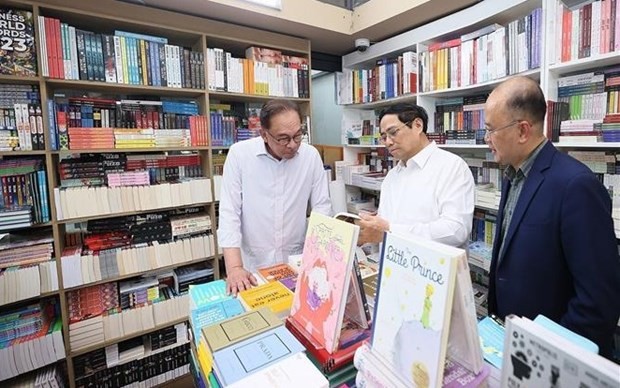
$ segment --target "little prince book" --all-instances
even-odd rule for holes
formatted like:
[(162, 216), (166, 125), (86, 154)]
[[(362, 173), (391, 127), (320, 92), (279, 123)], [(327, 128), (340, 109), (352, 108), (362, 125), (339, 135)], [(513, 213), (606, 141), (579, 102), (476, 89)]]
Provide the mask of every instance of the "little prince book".
[(409, 385), (417, 387), (441, 387), (447, 346), (453, 298), (456, 280), (457, 260), (464, 254), (463, 250), (426, 240), (402, 237), (393, 233), (385, 233), (374, 315), (372, 339), (372, 350), (385, 361), (386, 365), (392, 365), (396, 373)]

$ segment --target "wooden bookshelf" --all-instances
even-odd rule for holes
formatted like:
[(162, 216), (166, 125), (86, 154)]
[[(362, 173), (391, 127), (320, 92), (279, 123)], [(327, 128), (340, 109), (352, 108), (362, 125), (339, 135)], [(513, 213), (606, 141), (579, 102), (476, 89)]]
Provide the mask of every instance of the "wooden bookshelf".
[[(216, 221), (216, 201), (185, 205), (180, 208), (202, 206), (212, 219), (212, 231), (215, 241), (215, 251), (213, 256), (128, 275), (119, 276), (100, 281), (65, 289), (63, 283), (61, 260), (67, 226), (74, 223), (177, 209), (173, 207), (74, 218), (58, 220), (55, 203), (54, 188), (60, 187), (59, 163), (62, 158), (72, 154), (135, 153), (158, 153), (191, 151), (200, 155), (203, 175), (211, 179), (211, 197), (215, 199), (212, 156), (213, 151), (225, 150), (230, 147), (213, 147), (209, 130), (207, 146), (115, 149), (117, 148), (55, 150), (51, 149), (50, 118), (53, 113), (47, 104), (58, 96), (85, 95), (112, 96), (116, 99), (154, 99), (165, 98), (196, 101), (201, 115), (209, 117), (209, 103), (216, 101), (220, 103), (261, 104), (274, 97), (269, 96), (208, 90), (207, 48), (221, 48), (232, 52), (241, 59), (247, 47), (256, 46), (280, 50), (287, 55), (293, 55), (310, 59), (311, 48), (309, 40), (144, 6), (111, 0), (77, 2), (70, 0), (2, 0), (3, 6), (29, 11), (33, 13), (38, 72), (35, 76), (0, 75), (0, 84), (31, 85), (39, 87), (44, 131), (45, 150), (24, 151), (0, 151), (0, 158), (24, 158), (35, 156), (42, 159), (45, 165), (51, 221), (24, 229), (28, 231), (50, 226), (54, 239), (54, 250), (60, 290), (1, 306), (1, 310), (45, 298), (58, 298), (62, 317), (68, 382), (70, 387), (76, 387), (73, 360), (76, 356), (186, 321), (187, 317), (155, 328), (77, 350), (71, 350), (68, 334), (69, 320), (67, 292), (95, 285), (115, 282), (162, 270), (169, 271), (182, 266), (206, 262), (213, 263), (214, 276), (218, 280), (220, 255), (217, 248)], [(41, 55), (42, 33), (37, 22), (39, 16), (55, 18), (76, 28), (96, 33), (113, 35), (118, 30), (167, 38), (170, 44), (201, 53), (204, 57), (204, 65), (201, 70), (204, 74), (205, 86), (200, 88), (149, 86), (138, 84), (110, 83), (99, 81), (55, 78), (43, 75), (43, 59)], [(289, 98), (299, 103), (303, 114), (311, 115), (310, 98)], [(191, 380), (189, 375), (166, 382), (165, 386), (178, 386)]]

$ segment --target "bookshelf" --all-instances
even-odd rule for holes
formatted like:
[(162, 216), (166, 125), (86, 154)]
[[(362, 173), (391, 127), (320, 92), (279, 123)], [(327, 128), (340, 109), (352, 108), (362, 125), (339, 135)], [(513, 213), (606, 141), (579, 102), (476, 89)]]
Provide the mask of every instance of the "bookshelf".
[[(342, 133), (345, 161), (358, 162), (358, 155), (379, 149), (380, 145), (363, 145), (347, 143), (347, 135), (355, 124), (360, 129), (363, 120), (370, 120), (385, 106), (400, 102), (413, 102), (425, 108), (429, 114), (429, 137), (439, 143), (448, 142), (442, 133), (451, 128), (458, 132), (464, 129), (450, 112), (441, 114), (440, 106), (448, 101), (468, 98), (489, 93), (496, 85), (513, 75), (523, 75), (538, 81), (548, 101), (560, 101), (557, 82), (567, 77), (606, 70), (605, 80), (612, 76), (607, 69), (620, 64), (620, 49), (616, 39), (615, 46), (609, 44), (614, 24), (612, 8), (617, 2), (605, 1), (583, 1), (570, 9), (560, 0), (509, 0), (500, 2), (484, 0), (468, 8), (372, 45), (366, 52), (354, 52), (343, 56), (343, 72), (337, 86), (337, 96), (344, 107)], [(603, 142), (599, 131), (599, 142), (585, 142), (572, 138), (553, 142), (562, 151), (602, 156), (606, 153), (615, 160), (620, 144), (616, 141)], [(474, 168), (470, 161), (485, 160), (488, 148), (483, 142), (483, 133), (479, 133), (458, 145), (459, 137), (451, 144), (438, 144), (443, 148), (460, 155)], [(407, 51), (416, 52), (418, 87), (413, 93), (399, 95), (404, 69), (399, 58)], [(463, 57), (472, 49), (470, 41), (475, 40), (477, 50), (484, 37), (488, 49), (486, 60), (491, 60), (485, 68), (475, 67), (467, 74), (462, 70), (466, 66), (473, 66), (470, 57)], [(395, 62), (398, 66), (393, 69), (395, 96), (380, 98), (385, 86), (391, 82), (390, 73), (373, 72), (376, 67)], [(478, 221), (492, 223), (497, 208), (486, 203), (480, 205), (477, 198), (476, 211), (487, 215)], [(489, 265), (477, 257), (471, 263), (483, 270), (474, 275), (473, 279), (482, 279)], [(567, 13), (583, 30), (568, 30), (561, 20)], [(613, 182), (614, 174), (593, 168), (605, 182)], [(598, 86), (597, 92), (607, 93), (607, 103), (614, 88)], [(560, 128), (560, 123), (550, 122), (545, 124), (550, 138), (552, 127)], [(483, 120), (474, 117), (480, 125), (472, 127), (473, 131), (483, 129)], [(616, 235), (620, 236), (619, 220), (615, 219)], [(607, 114), (619, 113), (617, 105), (614, 111), (607, 107)], [(602, 109), (597, 119), (603, 119), (606, 110)], [(518, 35), (529, 31), (530, 35), (522, 38)], [(378, 132), (378, 123), (374, 123), (374, 135)], [(607, 162), (608, 169), (613, 169), (613, 162)], [(465, 111), (462, 101), (458, 110)], [(614, 198), (614, 209), (620, 207)], [(615, 29), (619, 25), (616, 12)], [(367, 92), (379, 88), (379, 93)], [(612, 183), (604, 183), (611, 190)], [(360, 142), (369, 141), (362, 136)], [(567, 46), (573, 49), (566, 54)]]
[[(40, 100), (44, 149), (22, 150), (0, 150), (1, 160), (37, 159), (45, 172), (45, 191), (48, 197), (48, 221), (10, 230), (27, 232), (45, 229), (51, 233), (57, 285), (55, 290), (42, 292), (0, 305), (1, 312), (43, 300), (53, 300), (59, 309), (64, 357), (54, 362), (66, 377), (70, 387), (80, 386), (75, 363), (76, 358), (82, 359), (92, 353), (187, 321), (187, 298), (177, 297), (153, 304), (160, 313), (153, 312), (142, 329), (117, 332), (111, 337), (95, 338), (89, 343), (72, 346), (69, 297), (77, 293), (112, 284), (117, 285), (139, 277), (153, 277), (182, 267), (211, 263), (214, 279), (218, 279), (221, 255), (216, 243), (218, 191), (214, 155), (227, 152), (229, 145), (213, 145), (214, 129), (209, 121), (211, 104), (229, 104), (246, 111), (248, 107), (257, 106), (274, 97), (289, 98), (299, 103), (303, 115), (309, 119), (311, 113), (309, 76), (310, 44), (308, 40), (192, 16), (110, 0), (77, 3), (69, 0), (3, 0), (0, 8), (25, 10), (32, 13), (34, 24), (34, 48), (37, 58), (35, 75), (0, 74), (0, 85), (20, 85), (37, 89)], [(207, 214), (211, 219), (209, 255), (186, 257), (182, 260), (174, 259), (141, 267), (129, 268), (116, 274), (96, 275), (97, 268), (84, 253), (79, 253), (75, 262), (81, 271), (93, 269), (96, 276), (89, 275), (76, 284), (66, 287), (63, 270), (63, 251), (72, 245), (67, 241), (75, 234), (83, 233), (79, 227), (85, 223), (146, 217), (150, 214), (183, 211), (193, 212), (196, 207), (198, 214)], [(195, 201), (190, 196), (182, 203), (162, 204), (160, 193), (144, 191), (134, 198), (139, 204), (148, 199), (152, 206), (124, 210), (122, 206), (110, 211), (89, 212), (63, 217), (59, 211), (61, 194), (68, 190), (63, 185), (62, 164), (79, 157), (104, 158), (110, 155), (123, 155), (127, 160), (138, 157), (167, 158), (196, 155), (200, 158), (195, 167), (201, 171), (201, 176), (188, 176), (186, 183), (202, 180), (207, 196)], [(123, 100), (158, 101), (184, 101), (197, 107), (197, 114), (206, 118), (203, 126), (191, 136), (202, 136), (201, 142), (145, 148), (141, 146), (123, 148), (107, 145), (93, 148), (76, 145), (72, 147), (53, 146), (54, 141), (60, 142), (58, 107), (80, 98), (93, 99), (112, 99), (117, 106), (123, 106)], [(232, 58), (246, 59), (246, 50), (250, 47), (266, 48), (279, 51), (295, 65), (282, 74), (287, 83), (272, 83), (259, 93), (252, 84), (238, 86), (234, 91), (228, 86), (213, 88), (210, 77), (216, 67), (209, 63), (209, 50), (216, 48), (230, 53)], [(166, 78), (167, 84), (162, 83), (161, 65), (169, 66), (168, 57), (161, 57), (167, 48), (163, 42), (159, 47), (147, 39), (133, 38), (144, 52), (136, 52), (135, 57), (149, 63), (132, 65), (137, 73), (121, 82), (106, 79), (105, 62), (101, 61), (102, 69), (88, 68), (83, 75), (79, 67), (82, 57), (71, 52), (72, 41), (71, 27), (75, 28), (77, 37), (84, 31), (85, 45), (92, 42), (94, 50), (85, 52), (84, 63), (99, 63), (98, 55), (106, 55), (105, 36), (110, 35), (113, 42), (117, 30), (165, 39), (179, 50), (179, 68), (166, 68), (166, 76), (179, 79)], [(82, 207), (93, 209), (100, 205), (92, 192), (85, 192), (81, 199), (66, 203), (66, 208)], [(224, 61), (224, 80), (236, 80), (241, 69), (232, 67), (232, 62)], [(58, 40), (52, 40), (54, 36), (45, 21), (55, 19), (60, 23)], [(181, 248), (197, 252), (184, 239), (183, 246), (164, 248), (179, 254)], [(247, 73), (240, 74), (248, 79), (254, 66), (259, 66), (256, 61), (246, 63)], [(90, 32), (102, 37), (103, 54), (98, 51), (96, 39)], [(185, 378), (176, 376), (163, 384), (174, 386)], [(36, 376), (38, 369), (20, 374), (20, 379)], [(131, 60), (123, 56), (130, 52), (120, 49), (122, 62), (128, 67)], [(177, 310), (164, 318), (157, 316), (165, 310)], [(281, 67), (268, 66), (266, 72), (283, 71)], [(156, 64), (156, 48), (160, 54), (160, 63)], [(10, 384), (15, 377), (1, 380)], [(55, 44), (61, 51), (52, 53)], [(187, 128), (178, 125), (164, 128)], [(79, 64), (74, 70), (72, 59)], [(162, 303), (176, 301), (176, 305)], [(184, 63), (184, 58), (194, 58)]]

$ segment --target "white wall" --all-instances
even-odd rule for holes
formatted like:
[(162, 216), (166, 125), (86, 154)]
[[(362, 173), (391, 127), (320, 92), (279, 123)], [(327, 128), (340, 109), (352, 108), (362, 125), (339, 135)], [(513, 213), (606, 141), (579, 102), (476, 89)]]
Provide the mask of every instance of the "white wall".
[(312, 113), (312, 125), (313, 137), (312, 141), (314, 144), (331, 145), (341, 146), (341, 140), (340, 136), (342, 117), (342, 106), (336, 104), (335, 95), (335, 73), (324, 73), (312, 78), (312, 93), (311, 97)]

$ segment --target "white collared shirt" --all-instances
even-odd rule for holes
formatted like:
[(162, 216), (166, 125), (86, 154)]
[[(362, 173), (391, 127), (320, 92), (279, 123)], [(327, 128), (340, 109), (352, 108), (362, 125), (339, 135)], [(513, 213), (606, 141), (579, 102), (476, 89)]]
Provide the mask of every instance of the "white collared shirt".
[(218, 244), (223, 248), (240, 248), (245, 269), (252, 272), (259, 268), (287, 261), (289, 255), (302, 253), (306, 229), (306, 213), (308, 206), (314, 211), (331, 216), (332, 211), (328, 190), (328, 183), (318, 151), (312, 146), (302, 143), (296, 155), (290, 159), (283, 159), (279, 161), (268, 153), (263, 139), (259, 137), (234, 144), (230, 149), (224, 166), (219, 213)]
[(402, 234), (410, 234), (465, 249), (471, 232), (474, 206), (474, 182), (472, 174), (466, 162), (458, 156), (440, 148), (433, 142), (405, 163), (400, 162), (387, 175), (382, 184), (378, 214), (390, 223), (390, 231)]

